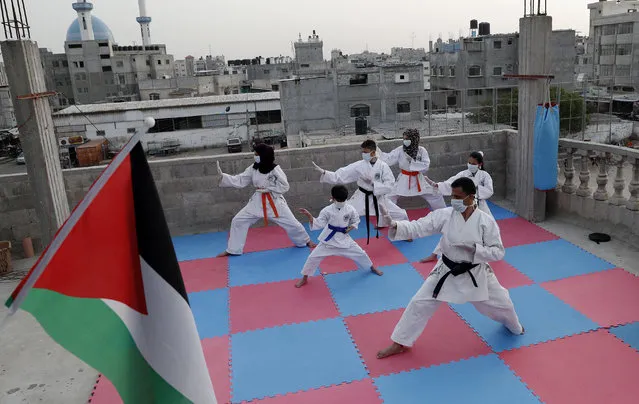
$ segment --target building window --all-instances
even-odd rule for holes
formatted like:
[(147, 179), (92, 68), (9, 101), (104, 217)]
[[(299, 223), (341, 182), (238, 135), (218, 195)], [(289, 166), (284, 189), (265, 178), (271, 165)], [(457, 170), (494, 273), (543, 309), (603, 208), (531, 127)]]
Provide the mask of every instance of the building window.
[(97, 130), (96, 133), (97, 136), (100, 136), (105, 137), (106, 136), (106, 132), (103, 130)]
[(99, 47), (107, 47), (109, 46), (108, 42), (101, 42), (97, 45), (99, 45)]
[(86, 74), (84, 73), (79, 73), (75, 74), (75, 80), (78, 81), (85, 81), (86, 79)]
[(165, 62), (166, 65), (169, 65), (170, 64), (170, 60), (167, 59)]
[(122, 68), (123, 66), (124, 68), (124, 64), (123, 61), (117, 61), (116, 63), (116, 67)]
[(493, 70), (493, 76), (502, 76), (502, 67), (494, 67)]
[(359, 105), (352, 106), (350, 109), (350, 116), (353, 117), (361, 117), (370, 116), (370, 107), (367, 105), (361, 104), (357, 104)]
[(617, 65), (615, 68), (615, 76), (620, 77), (629, 77), (631, 74), (631, 66), (629, 65)]
[(110, 72), (112, 71), (112, 67), (110, 66), (102, 66), (102, 71), (105, 72)]
[(62, 66), (64, 67), (68, 67), (68, 61), (64, 60), (63, 62), (62, 60)]
[(508, 38), (508, 42), (507, 40), (508, 45), (512, 45), (513, 44), (513, 40), (512, 38)]
[(613, 65), (600, 65), (600, 75), (604, 77), (611, 77), (613, 74)]
[(80, 49), (82, 48), (82, 44), (69, 44), (68, 47), (70, 49)]
[(136, 133), (136, 129), (134, 128), (128, 128), (127, 131), (128, 134), (134, 134)]
[(455, 66), (451, 65), (450, 67), (449, 65), (449, 76), (451, 77), (455, 77), (456, 75), (456, 70)]
[(160, 100), (160, 94), (156, 93), (152, 93), (150, 94), (149, 95), (149, 99), (152, 100)]
[(99, 56), (101, 57), (99, 58), (104, 59), (110, 59), (110, 55), (108, 54), (103, 54)]
[(160, 65), (162, 64), (162, 61), (161, 60), (157, 60), (157, 64)]
[(301, 64), (300, 67), (303, 68), (308, 68), (311, 66), (308, 64)]
[(285, 69), (281, 69), (281, 72), (285, 74), (286, 74), (290, 71), (289, 70), (284, 68)]
[(147, 79), (151, 79), (152, 77), (153, 76), (149, 73), (148, 75), (147, 73)]
[(427, 111), (429, 106), (429, 102), (428, 100), (424, 100), (424, 110)]
[(483, 94), (483, 90), (481, 89), (470, 89), (468, 90), (467, 91), (467, 95), (472, 97), (473, 96), (482, 96)]
[(454, 95), (447, 97), (447, 106), (452, 107), (452, 106), (456, 106), (457, 102), (456, 96)]
[(616, 35), (617, 31), (617, 25), (604, 25), (603, 28), (603, 35)]
[(146, 65), (149, 66), (151, 65), (151, 61), (147, 59), (146, 61)]
[(279, 91), (279, 85), (275, 84), (272, 84), (272, 91)]
[(168, 132), (183, 130), (195, 129), (199, 129), (203, 128), (202, 121), (202, 116), (193, 116), (189, 117), (172, 118), (164, 119), (156, 119), (156, 125), (147, 132), (151, 133)]
[(620, 56), (629, 55), (632, 53), (632, 44), (618, 44), (617, 47), (616, 54)]
[(402, 102), (397, 103), (397, 113), (410, 113), (410, 103), (404, 101)]
[(273, 124), (282, 122), (281, 117), (281, 110), (271, 110), (269, 111), (257, 111), (255, 117), (250, 119), (250, 125), (263, 124)]
[(469, 77), (479, 77), (482, 75), (481, 68), (481, 67), (477, 65), (474, 65), (469, 67), (468, 74)]
[(76, 61), (74, 61), (73, 64), (75, 68), (78, 68), (79, 66), (78, 62)]
[(502, 41), (498, 40), (500, 41), (494, 41), (493, 45), (494, 47), (494, 49), (501, 49), (502, 47)]
[(59, 62), (57, 61), (52, 61), (52, 66), (55, 68), (59, 67)]
[(614, 45), (601, 45), (600, 48), (600, 56), (611, 56), (615, 54), (615, 49)]
[(634, 27), (634, 23), (630, 22), (632, 23), (623, 23), (619, 24), (618, 29), (618, 33), (619, 35), (624, 34), (632, 34), (633, 32)]
[(444, 68), (445, 67), (441, 66), (439, 68), (439, 75), (440, 77), (444, 77)]
[(367, 84), (368, 75), (366, 74), (356, 74), (351, 76), (350, 81), (350, 85), (362, 85)]
[(264, 71), (263, 69), (263, 74), (267, 75), (270, 74), (270, 70), (266, 69)]

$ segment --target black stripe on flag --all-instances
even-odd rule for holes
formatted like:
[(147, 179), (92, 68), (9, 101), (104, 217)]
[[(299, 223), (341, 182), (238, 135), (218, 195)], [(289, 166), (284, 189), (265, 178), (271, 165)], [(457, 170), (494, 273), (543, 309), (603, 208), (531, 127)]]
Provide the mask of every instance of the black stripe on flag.
[(142, 146), (139, 142), (130, 153), (134, 202), (138, 248), (140, 256), (169, 284), (189, 303), (180, 269), (155, 183)]

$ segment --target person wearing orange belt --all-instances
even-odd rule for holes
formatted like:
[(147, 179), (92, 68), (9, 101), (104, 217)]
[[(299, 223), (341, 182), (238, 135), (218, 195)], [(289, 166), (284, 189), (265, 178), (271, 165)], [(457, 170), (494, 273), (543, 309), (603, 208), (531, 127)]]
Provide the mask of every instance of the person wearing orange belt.
[(424, 147), (419, 146), (420, 137), (418, 129), (409, 129), (403, 133), (403, 145), (395, 149), (389, 153), (385, 153), (380, 150), (378, 152), (379, 157), (390, 166), (398, 164), (401, 170), (396, 180), (393, 192), (388, 197), (395, 205), (400, 197), (413, 197), (418, 196), (424, 198), (430, 206), (431, 210), (435, 210), (445, 208), (446, 206), (443, 196), (426, 181), (424, 175), (428, 170), (430, 165), (430, 161), (428, 153)]
[(237, 213), (232, 220), (227, 249), (217, 257), (241, 255), (243, 251), (250, 226), (262, 218), (266, 226), (271, 221), (283, 228), (297, 247), (315, 247), (303, 225), (296, 219), (283, 196), (290, 188), (286, 175), (281, 168), (274, 162), (275, 156), (273, 148), (264, 144), (258, 144), (255, 148), (255, 163), (240, 174), (234, 176), (223, 173), (217, 161), (218, 174), (222, 177), (220, 187), (244, 188), (252, 184), (257, 189), (245, 207)]

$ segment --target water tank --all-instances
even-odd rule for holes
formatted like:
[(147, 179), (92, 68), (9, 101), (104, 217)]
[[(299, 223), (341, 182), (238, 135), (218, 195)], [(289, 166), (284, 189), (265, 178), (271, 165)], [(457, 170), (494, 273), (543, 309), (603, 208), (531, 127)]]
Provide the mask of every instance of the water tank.
[(355, 120), (355, 134), (358, 135), (365, 135), (367, 132), (367, 119), (364, 117), (359, 116)]
[(475, 19), (474, 19), (470, 21), (470, 29), (478, 29), (478, 21)]
[(479, 35), (482, 36), (490, 35), (490, 24), (485, 22), (481, 22), (483, 23), (479, 23)]

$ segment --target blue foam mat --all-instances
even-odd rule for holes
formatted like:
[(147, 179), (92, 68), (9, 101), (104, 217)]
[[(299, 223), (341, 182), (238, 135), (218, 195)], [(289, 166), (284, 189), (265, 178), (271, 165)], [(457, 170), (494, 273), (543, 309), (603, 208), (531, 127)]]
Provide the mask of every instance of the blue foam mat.
[(427, 257), (432, 254), (442, 235), (438, 234), (424, 238), (416, 239), (412, 242), (401, 241), (393, 242), (393, 245), (407, 258), (409, 262), (418, 262), (422, 259)]
[(591, 254), (564, 240), (560, 239), (551, 241), (508, 248), (506, 252), (505, 260), (510, 264), (537, 283), (567, 278), (572, 276), (583, 275), (613, 269), (613, 265)]
[(231, 335), (231, 344), (233, 401), (236, 402), (277, 395), (364, 379), (368, 375), (362, 362), (342, 320), (338, 319), (325, 320), (277, 327)]
[[(465, 404), (515, 404), (541, 403), (505, 364), (494, 354), (484, 356), (453, 363), (380, 377), (374, 380), (384, 402), (388, 404), (422, 404), (426, 403)], [(442, 341), (442, 343), (454, 343), (454, 341)]]
[(634, 349), (639, 350), (639, 322), (633, 323), (617, 327), (610, 329), (610, 332), (623, 341), (627, 344), (633, 347)]
[(217, 337), (229, 334), (229, 288), (218, 289), (192, 293), (188, 295), (190, 305), (195, 320), (199, 335), (201, 339)]
[(564, 337), (596, 329), (598, 325), (585, 316), (568, 305), (555, 296), (538, 285), (532, 285), (511, 289), (509, 292), (520, 320), (525, 329), (525, 335), (516, 336), (511, 333), (502, 325), (479, 313), (471, 304), (451, 305), (491, 347), (496, 352), (504, 351)]
[(343, 316), (350, 316), (405, 308), (415, 293), (420, 288), (424, 281), (420, 274), (409, 264), (403, 264), (378, 268), (384, 272), (383, 276), (377, 276), (369, 270), (362, 270), (326, 275), (325, 278), (334, 299), (340, 311)]
[(212, 258), (223, 252), (226, 248), (228, 236), (228, 232), (218, 232), (214, 233), (205, 233), (196, 235), (182, 236), (173, 238), (173, 243), (178, 261), (187, 261), (201, 259)]
[(495, 219), (496, 220), (500, 220), (514, 218), (518, 217), (516, 214), (491, 202), (487, 201), (489, 208)]
[(247, 253), (240, 256), (229, 258), (229, 282), (230, 286), (239, 286), (283, 281), (295, 279), (301, 277), (301, 271), (310, 253), (309, 248), (299, 248), (293, 247), (289, 248), (250, 253)]

